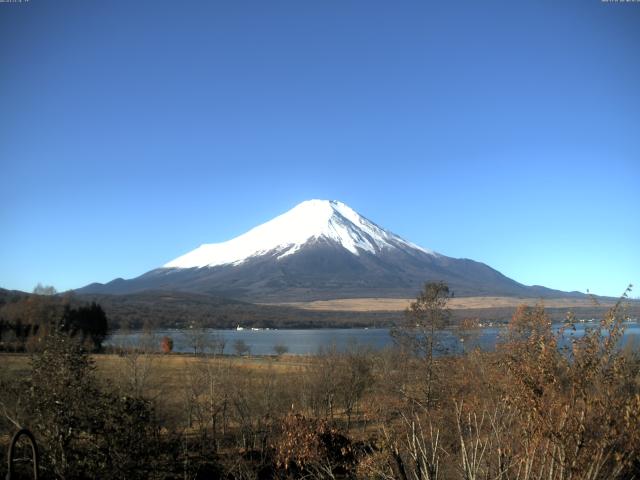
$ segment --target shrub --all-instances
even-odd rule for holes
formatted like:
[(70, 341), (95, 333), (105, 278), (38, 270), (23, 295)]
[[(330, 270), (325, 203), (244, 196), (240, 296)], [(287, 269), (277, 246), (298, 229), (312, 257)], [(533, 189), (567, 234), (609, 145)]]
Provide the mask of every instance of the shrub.
[(42, 351), (35, 353), (32, 358), (30, 416), (32, 423), (29, 427), (36, 435), (42, 451), (42, 464), (45, 475), (68, 479), (93, 478), (147, 478), (156, 447), (156, 429), (151, 406), (148, 402), (137, 398), (119, 397), (100, 388), (94, 376), (94, 365), (79, 342), (57, 329), (45, 339)]
[(163, 353), (167, 354), (172, 352), (174, 344), (172, 338), (167, 336), (164, 336), (161, 340), (161, 349)]

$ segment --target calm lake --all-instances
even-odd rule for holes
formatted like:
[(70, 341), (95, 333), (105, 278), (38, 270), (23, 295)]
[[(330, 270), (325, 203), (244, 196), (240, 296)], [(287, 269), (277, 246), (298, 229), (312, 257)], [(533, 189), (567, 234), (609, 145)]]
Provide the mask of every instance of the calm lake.
[[(313, 354), (324, 348), (335, 346), (338, 350), (343, 350), (355, 344), (380, 349), (392, 345), (393, 341), (389, 334), (389, 329), (371, 329), (356, 328), (358, 329), (254, 330), (250, 329), (238, 330), (226, 330), (206, 329), (197, 333), (188, 330), (176, 329), (154, 331), (151, 335), (136, 331), (125, 333), (115, 331), (104, 344), (115, 347), (122, 346), (129, 347), (147, 345), (151, 348), (159, 350), (161, 337), (168, 336), (174, 341), (173, 352), (194, 353), (194, 343), (200, 344), (199, 349), (212, 350), (223, 341), (225, 354), (236, 354), (235, 344), (239, 339), (250, 349), (250, 353), (256, 355), (274, 355), (274, 346), (279, 345), (285, 346), (290, 354)], [(485, 327), (462, 340), (459, 330), (444, 330), (439, 332), (438, 340), (443, 350), (453, 353), (463, 352), (463, 348), (478, 347), (489, 350), (494, 348), (503, 330), (502, 327)], [(623, 346), (631, 341), (635, 348), (640, 348), (640, 326), (637, 321), (625, 322), (625, 332), (622, 341)], [(598, 328), (598, 322), (576, 323), (576, 331), (569, 334), (581, 337), (586, 329)]]

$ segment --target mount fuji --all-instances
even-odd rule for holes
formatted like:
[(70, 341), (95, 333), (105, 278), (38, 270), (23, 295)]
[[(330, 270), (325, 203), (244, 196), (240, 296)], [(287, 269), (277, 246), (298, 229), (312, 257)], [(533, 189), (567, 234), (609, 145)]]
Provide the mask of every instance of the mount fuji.
[(154, 270), (129, 280), (117, 279), (105, 284), (93, 283), (77, 291), (86, 294), (130, 294), (148, 290), (175, 291), (215, 295), (260, 302), (299, 301), (365, 297), (412, 298), (426, 281), (445, 281), (457, 296), (486, 296), (567, 297), (567, 293), (536, 286), (525, 286), (505, 276), (485, 264), (471, 260), (451, 258), (414, 244), (382, 228), (339, 201), (310, 200), (301, 203), (289, 211), (226, 242), (202, 245)]

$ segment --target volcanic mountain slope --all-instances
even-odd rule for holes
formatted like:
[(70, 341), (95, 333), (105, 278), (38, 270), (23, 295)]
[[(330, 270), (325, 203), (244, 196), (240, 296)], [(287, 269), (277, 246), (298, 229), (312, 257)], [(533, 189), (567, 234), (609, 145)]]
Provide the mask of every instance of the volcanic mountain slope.
[(92, 284), (80, 289), (80, 293), (122, 294), (153, 290), (178, 291), (210, 294), (266, 302), (366, 297), (414, 297), (425, 281), (445, 281), (457, 296), (488, 295), (501, 296), (551, 297), (566, 296), (570, 294), (537, 286), (524, 286), (484, 264), (472, 260), (451, 258), (413, 244), (371, 222), (343, 203), (337, 201), (309, 200), (298, 205), (289, 211), (227, 242), (203, 245), (155, 269), (131, 280), (117, 279), (106, 284)]

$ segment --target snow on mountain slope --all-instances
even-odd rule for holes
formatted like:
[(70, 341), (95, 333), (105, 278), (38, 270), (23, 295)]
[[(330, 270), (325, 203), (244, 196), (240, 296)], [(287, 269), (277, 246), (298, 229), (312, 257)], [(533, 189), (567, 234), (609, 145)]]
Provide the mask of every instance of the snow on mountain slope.
[(83, 294), (129, 294), (147, 291), (164, 292), (184, 292), (219, 296), (254, 302), (280, 302), (322, 300), (342, 298), (413, 298), (427, 281), (444, 281), (459, 296), (487, 296), (556, 297), (568, 294), (539, 287), (526, 287), (483, 263), (468, 259), (457, 259), (423, 249), (378, 226), (360, 215), (343, 203), (335, 201), (311, 200), (299, 204), (291, 210), (227, 242), (204, 245), (164, 265), (131, 279), (116, 279), (105, 284), (93, 283), (76, 291)]
[(336, 201), (318, 200), (310, 200), (301, 203), (287, 212), (231, 240), (221, 243), (202, 245), (194, 250), (165, 264), (163, 268), (183, 268), (210, 267), (222, 265), (238, 265), (250, 258), (273, 252), (281, 259), (296, 252), (305, 244), (313, 240), (324, 239), (336, 242), (354, 255), (359, 255), (361, 251), (377, 253), (385, 249), (416, 249), (435, 256), (435, 252), (421, 248), (382, 228), (360, 215), (344, 203)]

